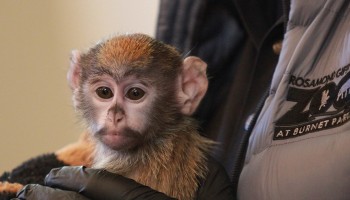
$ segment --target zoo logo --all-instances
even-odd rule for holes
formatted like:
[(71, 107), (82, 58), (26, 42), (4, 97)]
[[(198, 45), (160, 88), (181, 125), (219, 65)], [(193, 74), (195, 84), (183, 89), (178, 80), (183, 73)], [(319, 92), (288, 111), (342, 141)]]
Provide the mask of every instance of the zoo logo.
[[(300, 136), (310, 133), (322, 130), (338, 127), (344, 124), (350, 120), (350, 72), (348, 72), (350, 64), (340, 69), (336, 74), (332, 73), (332, 76), (326, 76), (316, 81), (310, 81), (308, 78), (303, 81), (299, 78), (298, 79), (293, 75), (289, 84), (296, 85), (294, 81), (299, 80), (298, 83), (306, 88), (306, 82), (311, 87), (310, 83), (314, 83), (320, 85), (320, 83), (324, 83), (326, 85), (311, 89), (299, 88), (291, 86), (288, 91), (286, 99), (287, 101), (296, 102), (294, 106), (276, 121), (273, 140), (282, 140)], [(342, 75), (344, 75), (337, 85), (333, 82), (329, 81)]]

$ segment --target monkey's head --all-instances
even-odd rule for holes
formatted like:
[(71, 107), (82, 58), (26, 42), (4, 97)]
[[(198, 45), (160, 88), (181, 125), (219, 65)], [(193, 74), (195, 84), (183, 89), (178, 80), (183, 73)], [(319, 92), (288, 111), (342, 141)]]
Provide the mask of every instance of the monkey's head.
[(68, 80), (73, 93), (74, 105), (86, 123), (90, 131), (96, 139), (111, 149), (119, 151), (125, 151), (133, 150), (147, 143), (166, 137), (169, 130), (178, 129), (177, 124), (187, 115), (191, 115), (199, 104), (207, 89), (208, 83), (206, 75), (206, 64), (197, 57), (188, 57), (183, 59), (178, 51), (174, 48), (142, 34), (119, 35), (98, 44), (82, 54), (76, 51), (72, 51), (71, 65), (68, 75)]

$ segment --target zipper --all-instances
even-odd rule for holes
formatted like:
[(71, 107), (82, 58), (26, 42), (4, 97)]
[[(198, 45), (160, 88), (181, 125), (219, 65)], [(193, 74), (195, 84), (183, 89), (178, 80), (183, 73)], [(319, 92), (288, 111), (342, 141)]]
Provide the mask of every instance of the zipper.
[(252, 115), (251, 119), (247, 127), (246, 128), (245, 134), (243, 134), (238, 150), (236, 154), (237, 161), (235, 164), (231, 173), (231, 177), (230, 177), (235, 190), (237, 190), (238, 182), (241, 171), (243, 167), (246, 153), (251, 133), (256, 123), (258, 117), (264, 105), (264, 103), (269, 94), (270, 88), (269, 86), (266, 92), (265, 91), (262, 97), (259, 101), (255, 110)]
[[(231, 172), (230, 176), (233, 187), (236, 193), (238, 186), (239, 177), (244, 165), (245, 157), (249, 142), (249, 139), (255, 125), (259, 116), (264, 105), (265, 101), (269, 95), (269, 93), (271, 85), (269, 85), (268, 90), (264, 92), (262, 97), (259, 101), (255, 110), (255, 112), (253, 112), (252, 116), (253, 117), (249, 116), (250, 120), (249, 124), (246, 126), (245, 131), (241, 139), (238, 150), (235, 154), (237, 159)], [(286, 32), (286, 29), (289, 18), (290, 4), (290, 0), (282, 0), (282, 14), (284, 26), (284, 32)], [(268, 33), (264, 38), (262, 41), (265, 41), (266, 38), (277, 25), (280, 22), (277, 22)], [(261, 43), (259, 49), (261, 49), (263, 43)]]

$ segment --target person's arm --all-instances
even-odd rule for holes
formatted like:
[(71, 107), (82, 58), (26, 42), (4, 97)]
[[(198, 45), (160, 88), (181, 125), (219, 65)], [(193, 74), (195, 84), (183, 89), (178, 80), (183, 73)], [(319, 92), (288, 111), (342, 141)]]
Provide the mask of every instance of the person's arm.
[[(96, 169), (81, 167), (64, 167), (52, 169), (45, 179), (45, 186), (37, 185), (28, 185), (18, 194), (18, 199), (23, 200), (48, 199), (53, 200), (64, 199), (77, 200), (94, 199), (117, 200), (174, 200), (174, 199), (162, 193), (134, 181), (134, 180), (100, 169)], [(222, 166), (212, 159), (209, 159), (208, 166), (209, 171), (208, 175), (202, 182), (197, 195), (197, 200), (209, 200), (213, 199), (228, 200), (234, 199), (232, 186), (226, 172)]]
[(233, 188), (232, 184), (226, 171), (222, 165), (218, 162), (212, 158), (208, 158), (208, 174), (206, 177), (203, 181), (197, 194), (198, 200), (232, 200), (237, 198), (234, 195)]
[(63, 167), (54, 169), (45, 177), (45, 186), (35, 185), (28, 185), (19, 193), (17, 198), (21, 200), (48, 199), (53, 200), (65, 198), (64, 199), (78, 200), (89, 199), (122, 200), (136, 200), (140, 199), (145, 200), (172, 200), (174, 199), (160, 192), (154, 190), (148, 187), (138, 183), (131, 179), (100, 169), (94, 169), (82, 167)]

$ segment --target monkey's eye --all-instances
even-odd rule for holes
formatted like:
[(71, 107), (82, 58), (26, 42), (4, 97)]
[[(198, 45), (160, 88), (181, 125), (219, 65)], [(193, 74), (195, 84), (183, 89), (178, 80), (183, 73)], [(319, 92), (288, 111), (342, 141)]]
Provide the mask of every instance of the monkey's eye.
[(127, 92), (125, 96), (129, 99), (134, 100), (138, 100), (142, 98), (145, 94), (145, 93), (142, 89), (135, 87), (131, 88), (127, 91)]
[(114, 95), (111, 89), (107, 87), (100, 87), (96, 89), (96, 93), (100, 98), (105, 99), (109, 99), (113, 97)]

